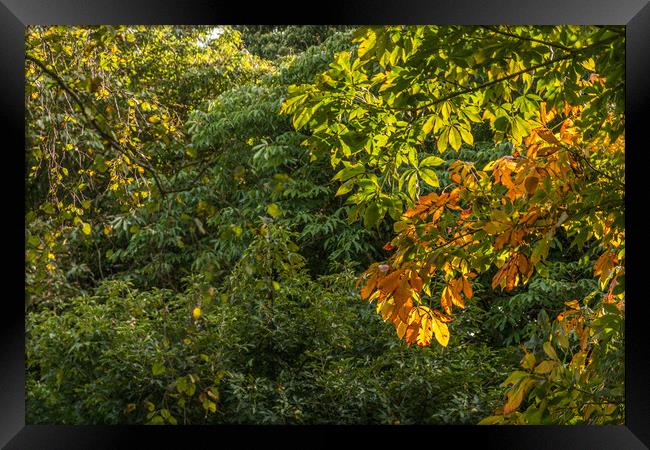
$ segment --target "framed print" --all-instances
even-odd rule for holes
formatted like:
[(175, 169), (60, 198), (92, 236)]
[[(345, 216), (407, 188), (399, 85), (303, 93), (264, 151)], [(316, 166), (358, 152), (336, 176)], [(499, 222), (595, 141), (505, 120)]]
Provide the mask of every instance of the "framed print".
[(150, 447), (291, 444), (324, 447), (361, 437), (371, 445), (470, 444), (493, 448), (648, 449), (648, 356), (643, 293), (644, 121), (649, 95), (647, 62), (650, 10), (646, 0), (558, 2), (333, 2), (314, 15), (297, 6), (191, 2), (26, 1), (2, 0), (3, 123), (8, 124), (4, 185), (8, 293), (3, 318), (0, 442), (6, 448), (128, 448), (141, 438)]

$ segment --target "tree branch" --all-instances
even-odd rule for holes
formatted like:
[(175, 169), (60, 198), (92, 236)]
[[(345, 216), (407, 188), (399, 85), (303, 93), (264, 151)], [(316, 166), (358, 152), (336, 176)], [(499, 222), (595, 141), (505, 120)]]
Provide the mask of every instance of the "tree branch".
[(25, 59), (30, 61), (37, 65), (41, 70), (58, 84), (64, 91), (70, 95), (74, 102), (79, 108), (84, 116), (91, 125), (116, 151), (124, 156), (132, 158), (142, 167), (149, 170), (159, 191), (162, 195), (166, 195), (168, 191), (164, 189), (158, 175), (151, 165), (145, 161), (124, 149), (114, 137), (102, 128), (94, 117), (87, 112), (86, 106), (79, 96), (67, 84), (63, 79), (52, 70), (47, 67), (46, 63), (26, 53)]
[(575, 50), (560, 44), (554, 43), (549, 42), (538, 39), (525, 36), (517, 35), (517, 34), (499, 30), (494, 27), (488, 26), (485, 28), (494, 33), (502, 35), (516, 38), (522, 40), (539, 43), (545, 45), (563, 50), (569, 52), (574, 52)]
[(551, 65), (561, 61), (573, 58), (574, 54), (569, 54), (559, 58), (537, 64), (528, 68), (518, 71), (508, 75), (482, 84), (477, 86), (456, 91), (449, 94), (426, 104), (413, 108), (390, 108), (394, 110), (416, 112), (418, 111), (446, 101), (464, 94), (472, 93), (490, 86), (516, 77), (525, 73), (533, 71), (537, 69)]

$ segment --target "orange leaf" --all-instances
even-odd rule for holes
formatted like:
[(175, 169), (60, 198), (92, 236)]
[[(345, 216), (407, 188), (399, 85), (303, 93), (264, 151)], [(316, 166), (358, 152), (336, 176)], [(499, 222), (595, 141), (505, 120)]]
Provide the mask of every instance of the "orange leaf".
[(423, 285), (423, 281), (422, 279), (417, 272), (418, 271), (411, 271), (410, 276), (409, 282), (412, 288), (417, 292), (421, 292)]
[(430, 309), (425, 306), (418, 306), (420, 307), (413, 308), (409, 315), (408, 323), (408, 327), (406, 331), (406, 341), (408, 345), (415, 343), (419, 346), (429, 345), (431, 340), (432, 333), (433, 333), (431, 325), (431, 316)]
[(378, 276), (374, 275), (367, 280), (361, 289), (360, 293), (363, 300), (367, 299), (375, 288), (377, 284), (377, 277)]
[(463, 278), (463, 289), (462, 289), (464, 294), (467, 299), (471, 299), (473, 295), (473, 290), (471, 285), (469, 281), (465, 278)]
[(401, 305), (411, 298), (411, 290), (406, 280), (402, 280), (402, 281), (395, 290), (393, 294), (397, 305)]
[(451, 281), (448, 291), (448, 294), (453, 304), (461, 308), (465, 307), (464, 301), (460, 295), (460, 291), (462, 288), (462, 279), (461, 279)]
[(387, 294), (391, 294), (397, 287), (399, 283), (402, 272), (401, 270), (397, 270), (384, 277), (378, 281), (377, 285), (383, 292)]
[(447, 314), (451, 314), (453, 301), (450, 297), (449, 291), (448, 287), (445, 287), (442, 292), (441, 297), (441, 305)]
[(402, 321), (406, 322), (413, 308), (413, 302), (410, 298), (400, 306), (398, 312), (398, 318)]
[(511, 291), (518, 283), (519, 278), (516, 264), (510, 264), (506, 274), (506, 288), (505, 286), (506, 291)]

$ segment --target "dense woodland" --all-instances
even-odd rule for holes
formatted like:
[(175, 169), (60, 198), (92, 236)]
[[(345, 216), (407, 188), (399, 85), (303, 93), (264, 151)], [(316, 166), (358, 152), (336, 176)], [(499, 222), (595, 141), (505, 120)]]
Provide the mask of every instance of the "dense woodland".
[(25, 270), (27, 423), (102, 424), (620, 424), (624, 422), (624, 324), (625, 238), (624, 215), (624, 29), (590, 26), (482, 27), (437, 26), (413, 27), (257, 26), (191, 27), (54, 27), (26, 28)]

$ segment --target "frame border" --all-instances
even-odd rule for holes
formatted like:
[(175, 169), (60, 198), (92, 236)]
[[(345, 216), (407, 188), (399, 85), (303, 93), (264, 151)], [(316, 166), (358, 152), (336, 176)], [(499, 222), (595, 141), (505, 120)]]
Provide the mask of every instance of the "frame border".
[[(628, 290), (640, 294), (642, 287), (642, 245), (648, 242), (641, 231), (644, 182), (642, 174), (645, 138), (643, 131), (650, 102), (650, 4), (648, 0), (575, 0), (569, 3), (564, 0), (495, 0), (480, 2), (472, 0), (403, 0), (399, 2), (360, 0), (352, 2), (333, 0), (316, 15), (309, 15), (303, 6), (270, 4), (253, 7), (232, 2), (192, 0), (181, 3), (173, 0), (0, 0), (0, 55), (3, 67), (0, 85), (0, 123), (6, 124), (11, 144), (7, 143), (5, 156), (12, 156), (8, 167), (24, 165), (24, 32), (27, 25), (156, 24), (272, 24), (276, 23), (367, 24), (459, 24), (476, 25), (499, 24), (601, 24), (626, 25), (626, 141), (636, 152), (626, 156), (626, 238), (633, 263), (628, 268)], [(637, 449), (650, 448), (650, 411), (648, 326), (643, 322), (648, 308), (640, 297), (627, 306), (625, 367), (626, 420), (624, 426), (405, 426), (401, 427), (369, 426), (361, 427), (327, 426), (278, 427), (274, 426), (166, 427), (122, 426), (61, 426), (25, 425), (25, 363), (24, 306), (19, 300), (24, 294), (19, 283), (24, 280), (24, 239), (8, 239), (10, 261), (17, 260), (2, 272), (10, 287), (0, 320), (0, 406), (0, 446), (9, 449), (49, 448), (53, 449), (126, 448), (133, 446), (135, 436), (146, 439), (150, 447), (169, 448), (171, 442), (222, 443), (225, 437), (236, 439), (239, 445), (252, 439), (264, 441), (275, 440), (284, 444), (303, 441), (318, 447), (346, 440), (353, 435), (384, 444), (404, 444), (405, 439), (426, 438), (458, 444), (479, 441), (488, 448), (541, 448)], [(4, 200), (11, 212), (4, 221), (12, 234), (23, 236), (20, 227), (24, 225), (24, 204), (17, 195), (7, 195)], [(19, 185), (24, 196), (24, 174), (17, 170), (10, 170), (2, 178), (3, 193), (12, 193)]]

